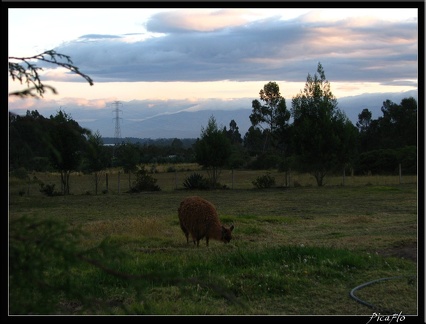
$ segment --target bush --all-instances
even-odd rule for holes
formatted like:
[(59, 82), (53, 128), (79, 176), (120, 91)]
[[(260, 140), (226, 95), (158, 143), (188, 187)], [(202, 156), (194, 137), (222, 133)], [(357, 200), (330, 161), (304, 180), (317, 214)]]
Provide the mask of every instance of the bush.
[(197, 173), (193, 173), (188, 177), (184, 180), (183, 185), (186, 189), (194, 190), (195, 189), (199, 189), (204, 190), (209, 189), (209, 181), (202, 176), (201, 174)]
[(51, 197), (54, 196), (58, 196), (62, 193), (55, 191), (55, 184), (45, 184), (41, 182), (39, 183), (40, 187), (40, 192), (46, 195)]
[(397, 150), (397, 157), (399, 162), (401, 163), (403, 172), (405, 174), (410, 174), (414, 175), (417, 174), (417, 146), (407, 146)]
[(358, 173), (363, 174), (367, 174), (370, 172), (373, 174), (385, 175), (394, 174), (392, 175), (398, 174), (399, 163), (401, 165), (405, 174), (417, 174), (417, 146), (407, 146), (407, 147), (396, 149), (382, 149), (360, 153), (359, 162), (357, 169)]
[(136, 172), (136, 179), (133, 184), (133, 185), (129, 191), (129, 192), (134, 193), (145, 191), (161, 191), (160, 187), (156, 184), (157, 180), (157, 179), (153, 178), (144, 167), (143, 167)]
[(255, 179), (257, 180), (252, 181), (252, 183), (255, 187), (259, 189), (270, 188), (274, 186), (275, 186), (275, 178), (270, 175), (271, 174), (265, 174), (267, 175), (260, 176)]

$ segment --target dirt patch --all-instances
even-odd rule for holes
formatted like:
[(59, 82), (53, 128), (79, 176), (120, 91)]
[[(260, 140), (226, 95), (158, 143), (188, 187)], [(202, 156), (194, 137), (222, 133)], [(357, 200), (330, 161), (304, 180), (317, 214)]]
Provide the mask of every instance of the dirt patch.
[(411, 260), (415, 262), (417, 262), (417, 243), (413, 242), (409, 242), (411, 243), (407, 243), (396, 246), (381, 250), (378, 251), (378, 254), (388, 257), (397, 257), (406, 259)]

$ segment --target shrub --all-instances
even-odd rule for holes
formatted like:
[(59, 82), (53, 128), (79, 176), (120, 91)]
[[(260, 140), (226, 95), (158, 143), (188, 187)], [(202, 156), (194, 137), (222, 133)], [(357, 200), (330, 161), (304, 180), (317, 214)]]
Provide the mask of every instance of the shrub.
[(417, 146), (407, 146), (407, 147), (396, 149), (382, 149), (371, 151), (361, 153), (359, 157), (358, 173), (363, 174), (367, 174), (370, 172), (373, 174), (387, 175), (392, 174), (398, 174), (398, 168), (400, 163), (405, 174), (417, 174)]
[(201, 174), (197, 173), (193, 173), (188, 177), (184, 180), (183, 185), (186, 189), (194, 190), (195, 189), (203, 189), (201, 190), (209, 189), (209, 183), (208, 179), (204, 178)]
[(265, 174), (265, 175), (257, 177), (256, 180), (252, 181), (252, 183), (255, 187), (259, 189), (270, 188), (274, 186), (275, 186), (275, 178), (273, 177), (269, 174)]
[(40, 192), (48, 196), (57, 196), (62, 194), (56, 191), (55, 190), (55, 184), (45, 184), (41, 182), (39, 183), (40, 187)]
[(133, 185), (129, 191), (129, 192), (134, 193), (145, 191), (161, 191), (160, 187), (156, 184), (157, 180), (157, 179), (153, 178), (144, 167), (143, 167), (136, 172), (136, 179), (133, 184)]
[(401, 163), (403, 172), (405, 174), (417, 174), (417, 146), (407, 146), (402, 148), (398, 149), (397, 154), (398, 161)]

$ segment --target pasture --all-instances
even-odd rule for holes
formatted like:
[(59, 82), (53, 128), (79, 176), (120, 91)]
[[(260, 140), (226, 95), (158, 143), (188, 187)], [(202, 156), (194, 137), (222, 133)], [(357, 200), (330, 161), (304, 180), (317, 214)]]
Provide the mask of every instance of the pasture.
[[(95, 196), (91, 176), (71, 175), (71, 195), (47, 197), (39, 192), (36, 185), (11, 177), (9, 181), (9, 314), (114, 315), (365, 315), (367, 320), (375, 312), (417, 315), (419, 310), (417, 253), (418, 237), (418, 194), (416, 177), (404, 177), (403, 183), (396, 177), (348, 177), (343, 187), (341, 177), (330, 178), (324, 187), (315, 187), (307, 175), (292, 175), (301, 186), (282, 187), (283, 179), (277, 181), (277, 187), (263, 190), (252, 188), (251, 181), (265, 171), (246, 171), (224, 181), (229, 189), (209, 191), (190, 191), (182, 189), (183, 172), (177, 182), (175, 172), (161, 172), (153, 174), (162, 190), (157, 192), (127, 193), (127, 177), (122, 175), (121, 193), (112, 175), (109, 179), (109, 191)], [(234, 224), (233, 238), (229, 244), (211, 240), (207, 248), (203, 239), (198, 248), (187, 242), (178, 222), (177, 211), (180, 201), (190, 195), (199, 195), (216, 205), (220, 219), (225, 225)], [(354, 288), (381, 278), (390, 278), (355, 291), (356, 296), (370, 305), (352, 299), (350, 293)], [(59, 183), (59, 175), (32, 174), (45, 183)]]

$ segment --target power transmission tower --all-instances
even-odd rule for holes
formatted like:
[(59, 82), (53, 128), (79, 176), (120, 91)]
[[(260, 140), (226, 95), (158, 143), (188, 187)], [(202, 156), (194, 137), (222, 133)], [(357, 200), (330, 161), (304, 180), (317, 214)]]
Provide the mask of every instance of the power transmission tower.
[(113, 102), (113, 103), (115, 107), (114, 109), (115, 115), (115, 131), (114, 135), (115, 139), (115, 143), (116, 145), (120, 143), (121, 137), (120, 120), (119, 113), (123, 111), (119, 109), (119, 106), (122, 104), (120, 103), (122, 102), (118, 101)]

